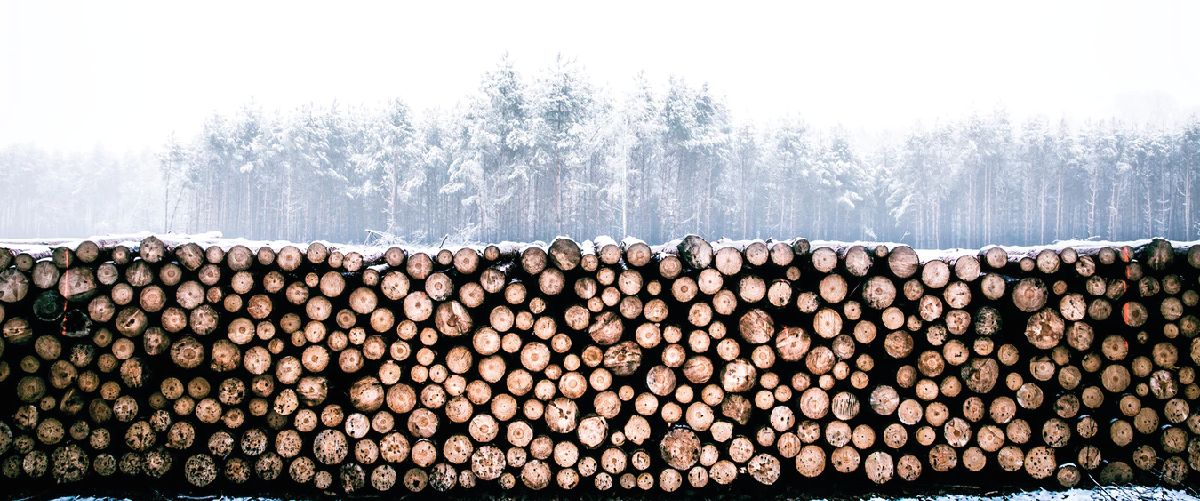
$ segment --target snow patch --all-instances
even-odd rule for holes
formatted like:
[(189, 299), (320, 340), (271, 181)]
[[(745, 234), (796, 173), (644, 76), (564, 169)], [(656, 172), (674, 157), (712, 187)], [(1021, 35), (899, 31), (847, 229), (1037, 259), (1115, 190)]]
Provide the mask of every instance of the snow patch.
[[(1158, 487), (1099, 487), (1092, 489), (1070, 489), (1063, 491), (1053, 491), (1041, 490), (1000, 495), (964, 495), (960, 494), (898, 498), (871, 497), (865, 496), (859, 499), (866, 501), (1152, 501), (1199, 501), (1195, 494), (1187, 490)], [(185, 501), (199, 500), (208, 501), (290, 501), (278, 498), (218, 496), (207, 497), (176, 496), (175, 499)], [(59, 497), (50, 501), (121, 501), (121, 498), (98, 497)], [(825, 501), (819, 497), (811, 501)]]

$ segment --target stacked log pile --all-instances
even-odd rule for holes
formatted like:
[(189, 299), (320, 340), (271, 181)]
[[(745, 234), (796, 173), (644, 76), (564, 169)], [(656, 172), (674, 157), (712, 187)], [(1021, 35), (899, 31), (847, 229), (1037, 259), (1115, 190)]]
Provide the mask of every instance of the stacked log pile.
[(1135, 247), (1065, 248), (1018, 256), (995, 246), (975, 254), (923, 262), (905, 246), (814, 246), (803, 240), (716, 247), (694, 235), (658, 252), (643, 243), (557, 241), (514, 251), (494, 247), (417, 252), (395, 247), (368, 257), (317, 243), (302, 248), (168, 246), (153, 236), (134, 246), (56, 248), (45, 258), (0, 249), (0, 485), (9, 490), (122, 477), (130, 490), (225, 492), (243, 485), (260, 493), (308, 491), (342, 494), (506, 489), (701, 492), (756, 485), (787, 486), (820, 480), (867, 485), (1028, 484), (1046, 487), (1129, 483), (1187, 485), (1190, 471), (1200, 469), (1200, 413), (1196, 413), (1200, 247), (1182, 249), (1160, 239)]

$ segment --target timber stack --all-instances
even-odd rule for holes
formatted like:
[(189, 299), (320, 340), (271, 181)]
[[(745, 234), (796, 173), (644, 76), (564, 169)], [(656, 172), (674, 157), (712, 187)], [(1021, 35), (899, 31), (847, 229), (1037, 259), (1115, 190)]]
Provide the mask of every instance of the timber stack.
[(39, 255), (0, 250), (0, 484), (7, 492), (126, 479), (129, 491), (222, 492), (363, 494), (432, 491), (560, 490), (707, 493), (757, 485), (762, 493), (812, 482), (866, 486), (1027, 485), (1051, 488), (1116, 484), (1189, 485), (1200, 465), (1200, 390), (1199, 247), (1183, 248), (1159, 239), (1133, 246), (1049, 249), (1011, 254), (1001, 247), (924, 261), (909, 246), (817, 246), (803, 240), (713, 244), (691, 236), (656, 249), (640, 242), (554, 240), (549, 246), (459, 248), (428, 252), (393, 247), (368, 255), (318, 243), (302, 247), (168, 245), (154, 236), (128, 246), (85, 243)]

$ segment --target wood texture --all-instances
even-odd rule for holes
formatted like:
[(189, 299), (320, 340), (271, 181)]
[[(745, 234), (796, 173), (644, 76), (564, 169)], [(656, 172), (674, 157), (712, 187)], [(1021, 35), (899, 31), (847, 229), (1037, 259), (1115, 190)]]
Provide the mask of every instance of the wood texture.
[(168, 245), (153, 236), (127, 249), (90, 242), (37, 255), (0, 253), (0, 466), (0, 485), (16, 492), (64, 483), (79, 493), (105, 478), (128, 479), (126, 491), (360, 494), (499, 490), (717, 492), (730, 486), (792, 486), (810, 478), (869, 489), (996, 484), (1054, 488), (1120, 483), (1194, 485), (1200, 460), (1197, 367), (1200, 363), (1197, 251), (1157, 239), (1139, 247), (1014, 251), (999, 248), (923, 262), (911, 247), (813, 245), (806, 240), (714, 244), (692, 235), (664, 248), (633, 241), (595, 245), (559, 238), (546, 247), (365, 251), (321, 244), (254, 249), (241, 245)]

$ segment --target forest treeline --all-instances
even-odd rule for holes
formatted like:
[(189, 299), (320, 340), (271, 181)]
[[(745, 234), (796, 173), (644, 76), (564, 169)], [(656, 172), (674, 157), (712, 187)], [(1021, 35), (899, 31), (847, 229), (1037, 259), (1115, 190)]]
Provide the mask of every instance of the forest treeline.
[(1200, 173), (1200, 118), (1168, 129), (1104, 118), (1072, 123), (1038, 117), (1016, 123), (1002, 107), (930, 123), (917, 123), (903, 134), (862, 140), (843, 127), (816, 128), (793, 114), (758, 123), (735, 118), (725, 98), (676, 76), (659, 86), (639, 74), (625, 91), (595, 84), (578, 61), (561, 57), (548, 67), (524, 76), (507, 56), (483, 76), (477, 91), (452, 108), (415, 112), (398, 99), (381, 106), (307, 105), (288, 110), (266, 110), (251, 101), (232, 116), (213, 114), (196, 136), (170, 136), (158, 151), (119, 156), (103, 150), (63, 155), (25, 144), (0, 150), (0, 235), (11, 237), (78, 235), (138, 229), (185, 231), (220, 230), (228, 237), (359, 242), (383, 233), (414, 244), (450, 241), (548, 240), (558, 236), (634, 235), (655, 242), (691, 233), (710, 238), (807, 237), (825, 239), (898, 241), (921, 247), (978, 247), (989, 244), (1024, 245), (1070, 238), (1130, 239), (1157, 236), (1190, 241), (1200, 233), (1196, 183)]

